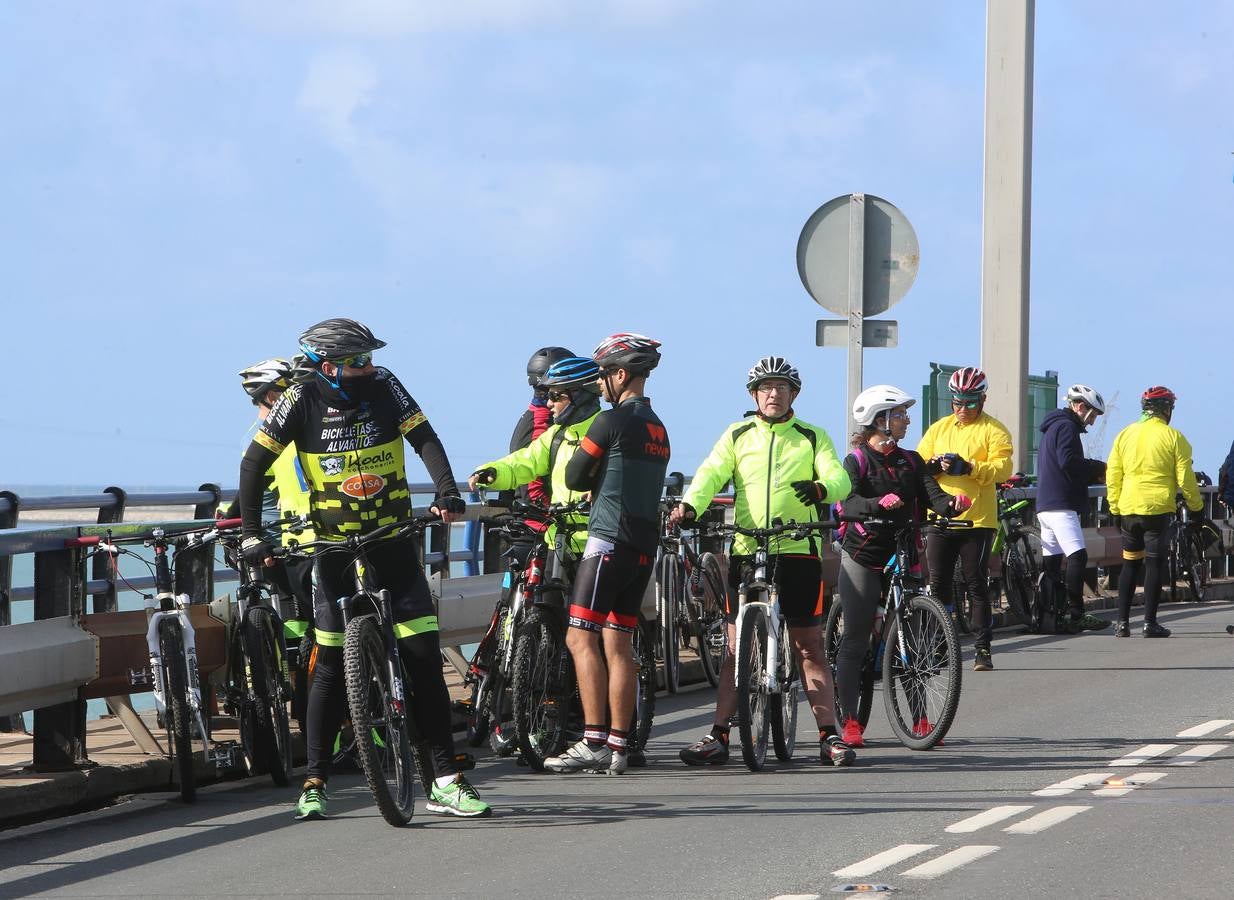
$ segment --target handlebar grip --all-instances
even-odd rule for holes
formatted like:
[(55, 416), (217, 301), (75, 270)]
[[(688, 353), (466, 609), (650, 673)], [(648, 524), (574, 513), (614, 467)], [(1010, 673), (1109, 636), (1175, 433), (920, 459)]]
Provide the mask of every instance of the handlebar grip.
[(227, 519), (217, 520), (214, 527), (218, 529), (228, 529), (238, 527), (242, 525), (243, 520), (239, 517)]
[(102, 536), (84, 536), (73, 538), (65, 539), (64, 546), (67, 549), (77, 548), (96, 545), (102, 541)]

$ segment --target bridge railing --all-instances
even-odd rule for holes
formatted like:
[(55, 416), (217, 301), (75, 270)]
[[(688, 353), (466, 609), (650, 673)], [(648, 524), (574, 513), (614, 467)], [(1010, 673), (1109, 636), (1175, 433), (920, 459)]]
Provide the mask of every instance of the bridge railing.
[[(129, 494), (114, 486), (97, 495), (26, 498), (0, 491), (0, 731), (24, 728), (20, 713), (34, 709), (34, 764), (37, 769), (73, 768), (86, 762), (85, 731), (86, 699), (105, 696), (130, 731), (145, 730), (128, 703), (127, 693), (115, 689), (117, 675), (144, 665), (144, 639), (135, 643), (118, 621), (134, 614), (118, 612), (116, 581), (105, 558), (96, 556), (91, 574), (86, 575), (83, 550), (66, 547), (66, 539), (110, 532), (115, 538), (136, 540), (150, 536), (154, 527), (184, 527), (213, 519), (216, 510), (235, 495), (209, 483), (194, 493)], [(486, 539), (478, 520), (487, 510), (470, 504), (464, 526), (431, 528), (424, 559), (439, 606), (443, 646), (456, 666), (461, 662), (458, 646), (480, 639), (500, 591), (500, 574), (483, 575)], [(1121, 544), (1104, 508), (1104, 488), (1090, 489), (1091, 508), (1085, 518), (1090, 567), (1113, 567), (1121, 562)], [(235, 570), (215, 565), (213, 556), (188, 564), (177, 588), (190, 594), (203, 608), (217, 596), (216, 586), (236, 580)], [(97, 509), (97, 523), (17, 530), (21, 511)], [(126, 511), (137, 507), (193, 507), (190, 519), (140, 523), (124, 521)], [(1234, 548), (1234, 531), (1211, 487), (1203, 489), (1209, 517), (1221, 523), (1227, 551)], [(13, 558), (27, 553), (33, 556), (33, 584), (12, 586)], [(824, 579), (830, 589), (837, 583), (838, 558), (831, 545), (823, 546)], [(34, 601), (33, 622), (11, 625), (11, 602)], [(1231, 557), (1227, 554), (1216, 561), (1215, 576), (1230, 576)], [(153, 586), (152, 577), (127, 578), (128, 587), (141, 591)], [(433, 485), (411, 485), (413, 496), (432, 497)], [(202, 649), (203, 670), (211, 666), (210, 653)], [(459, 577), (450, 577), (455, 563), (464, 569)], [(685, 479), (670, 479), (670, 486), (679, 489)], [(199, 641), (209, 644), (209, 624)], [(1023, 495), (1036, 497), (1031, 486)]]

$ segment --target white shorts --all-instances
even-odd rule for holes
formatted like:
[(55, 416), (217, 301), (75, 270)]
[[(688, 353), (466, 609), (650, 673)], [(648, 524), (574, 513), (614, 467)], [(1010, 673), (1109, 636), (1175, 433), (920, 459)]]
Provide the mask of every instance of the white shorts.
[(1079, 514), (1072, 510), (1038, 511), (1037, 516), (1040, 529), (1043, 556), (1050, 556), (1062, 554), (1069, 556), (1085, 548), (1086, 544), (1080, 522)]

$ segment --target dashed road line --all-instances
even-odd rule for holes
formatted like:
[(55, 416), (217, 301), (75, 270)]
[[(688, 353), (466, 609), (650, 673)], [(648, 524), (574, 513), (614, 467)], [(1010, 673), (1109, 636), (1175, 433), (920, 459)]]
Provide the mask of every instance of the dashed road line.
[(1191, 727), (1178, 733), (1176, 737), (1183, 738), (1196, 738), (1205, 736), (1220, 729), (1234, 725), (1234, 720), (1214, 720)]
[(1059, 806), (1044, 811), (1027, 819), (1007, 827), (1003, 831), (1010, 834), (1036, 834), (1070, 818), (1092, 808), (1088, 806)]
[(895, 847), (833, 872), (833, 875), (841, 877), (861, 877), (869, 875), (931, 849), (936, 848), (936, 844), (902, 844)]
[(956, 834), (974, 832), (983, 828), (1033, 809), (1032, 805), (1005, 805), (996, 807), (977, 814), (945, 828), (946, 832)]
[(775, 896), (770, 900), (820, 900), (821, 895), (816, 893), (811, 894), (783, 894)]
[(1214, 755), (1230, 745), (1220, 742), (1219, 744), (1201, 744), (1186, 750), (1166, 764), (1172, 766), (1187, 766), (1192, 765), (1207, 757)]
[(1046, 788), (1033, 792), (1033, 796), (1046, 797), (1064, 796), (1073, 792), (1102, 782), (1113, 774), (1108, 772), (1090, 773), (1072, 777), (1056, 783)]
[(1118, 782), (1093, 791), (1093, 796), (1102, 797), (1117, 797), (1126, 795), (1137, 787), (1155, 782), (1165, 777), (1169, 773), (1161, 772), (1139, 772), (1117, 779), (1109, 779)]
[(1110, 766), (1121, 767), (1140, 766), (1153, 759), (1168, 752), (1178, 746), (1177, 744), (1150, 744), (1109, 763)]
[(999, 850), (999, 846), (985, 845), (967, 845), (956, 849), (934, 859), (901, 873), (901, 877), (927, 879), (938, 877), (964, 865), (989, 855)]

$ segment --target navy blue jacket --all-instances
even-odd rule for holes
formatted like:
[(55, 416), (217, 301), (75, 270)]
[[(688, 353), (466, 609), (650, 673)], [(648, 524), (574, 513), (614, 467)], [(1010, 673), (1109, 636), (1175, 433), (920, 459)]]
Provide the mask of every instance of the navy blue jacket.
[(1227, 506), (1234, 507), (1234, 444), (1232, 444), (1230, 451), (1225, 461), (1222, 465), (1219, 481), (1221, 489), (1221, 498)]
[(1079, 416), (1069, 409), (1058, 409), (1047, 414), (1039, 429), (1043, 435), (1038, 449), (1037, 466), (1038, 472), (1037, 511), (1072, 510), (1082, 515), (1088, 507), (1087, 487), (1103, 479), (1104, 462), (1085, 459), (1080, 435), (1086, 430)]

